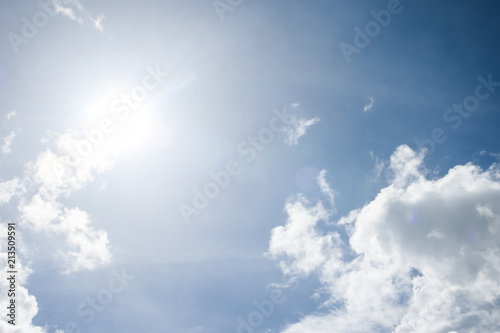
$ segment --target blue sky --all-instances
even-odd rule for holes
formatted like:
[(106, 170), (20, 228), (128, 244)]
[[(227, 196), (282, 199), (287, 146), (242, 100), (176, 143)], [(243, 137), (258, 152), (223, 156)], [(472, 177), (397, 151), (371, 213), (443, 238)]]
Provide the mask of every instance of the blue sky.
[[(16, 223), (17, 260), (16, 325), (9, 324), (4, 313), (0, 322), (0, 332), (66, 333), (87, 332), (285, 333), (340, 332), (494, 332), (500, 330), (498, 269), (500, 261), (500, 156), (498, 124), (500, 120), (499, 9), (497, 2), (400, 0), (366, 1), (275, 1), (246, 0), (122, 1), (67, 0), (5, 1), (0, 4), (0, 202), (2, 270), (7, 278), (7, 223)], [(6, 277), (0, 278), (0, 306), (4, 309), (10, 301)]]

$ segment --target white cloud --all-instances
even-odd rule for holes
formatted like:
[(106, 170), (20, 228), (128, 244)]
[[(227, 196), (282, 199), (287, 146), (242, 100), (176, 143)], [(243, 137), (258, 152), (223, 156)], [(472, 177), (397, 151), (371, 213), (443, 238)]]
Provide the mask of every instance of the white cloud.
[(18, 207), (21, 217), (21, 224), (37, 232), (44, 231), (50, 235), (61, 234), (65, 236), (67, 243), (60, 255), (63, 256), (64, 272), (68, 273), (74, 271), (93, 269), (110, 261), (111, 256), (108, 245), (107, 233), (101, 230), (97, 230), (92, 227), (90, 218), (87, 213), (77, 208), (65, 207), (60, 201), (60, 197), (68, 195), (94, 180), (94, 175), (110, 169), (113, 163), (105, 152), (95, 152), (75, 165), (68, 165), (66, 158), (70, 151), (77, 141), (74, 137), (77, 132), (69, 131), (55, 139), (59, 151), (58, 155), (47, 149), (38, 156), (35, 162), (29, 163), (27, 169), (28, 178), (25, 183), (36, 193), (29, 198), (22, 198)]
[(424, 174), (420, 171), (425, 153), (423, 150), (418, 154), (404, 144), (403, 146), (399, 146), (390, 158), (390, 168), (393, 172), (394, 176), (392, 181), (395, 186), (401, 187), (415, 181), (420, 181), (424, 179)]
[(32, 198), (30, 202), (28, 203), (23, 200), (19, 207), (21, 214), (21, 220), (23, 224), (36, 232), (39, 232), (43, 230), (49, 230), (53, 228), (53, 223), (61, 213), (61, 203), (43, 200), (40, 194), (35, 194)]
[(284, 130), (286, 136), (285, 140), (284, 140), (286, 144), (291, 145), (298, 145), (298, 139), (306, 134), (307, 129), (311, 126), (319, 122), (320, 119), (317, 117), (311, 119), (299, 118), (295, 116), (292, 116), (289, 123), (287, 125)]
[(0, 184), (0, 204), (4, 204), (9, 202), (11, 198), (20, 194), (25, 190), (23, 185), (21, 184), (20, 183), (18, 179), (13, 179), (13, 180), (2, 182)]
[[(277, 257), (281, 254), (285, 254), (290, 258), (295, 259), (291, 262), (281, 261), (281, 267), (286, 274), (299, 274), (304, 273), (309, 274), (317, 268), (328, 258), (324, 251), (332, 250), (335, 241), (339, 236), (334, 234), (323, 236), (318, 233), (314, 228), (317, 222), (328, 218), (328, 213), (320, 202), (312, 208), (305, 207), (309, 204), (304, 197), (300, 197), (294, 202), (286, 203), (285, 210), (289, 216), (289, 220), (285, 226), (276, 227), (272, 232), (268, 254), (272, 257)], [(295, 245), (290, 246), (291, 242)]]
[(60, 216), (59, 221), (55, 228), (58, 232), (62, 232), (66, 234), (69, 247), (69, 252), (63, 254), (65, 261), (71, 265), (66, 271), (67, 273), (84, 269), (91, 270), (109, 262), (111, 258), (111, 254), (108, 247), (108, 242), (107, 233), (101, 230), (95, 230), (91, 225), (91, 220), (87, 213), (77, 208), (71, 209), (66, 208), (63, 215)]
[[(286, 333), (328, 333), (333, 331), (350, 332), (440, 333), (445, 332), (491, 332), (500, 330), (500, 284), (498, 280), (500, 265), (500, 172), (497, 164), (484, 171), (472, 164), (460, 165), (453, 168), (442, 178), (430, 180), (426, 178), (422, 153), (416, 153), (406, 146), (401, 146), (391, 155), (390, 168), (394, 174), (392, 182), (377, 195), (370, 203), (339, 220), (335, 227), (337, 231), (322, 231), (318, 221), (332, 219), (321, 203), (311, 204), (301, 197), (287, 204), (285, 209), (289, 216), (287, 224), (272, 231), (269, 250), (273, 257), (281, 258), (282, 271), (288, 274), (310, 274), (315, 272), (323, 286), (322, 290), (327, 290), (329, 298), (322, 306), (331, 309), (326, 315), (310, 315), (282, 330)], [(350, 241), (344, 243), (337, 232), (343, 228)]]
[(495, 158), (500, 161), (500, 153), (490, 153), (490, 157), (491, 156)]
[(85, 212), (77, 208), (69, 208), (65, 207), (59, 202), (42, 197), (40, 194), (36, 194), (30, 202), (22, 202), (19, 207), (21, 214), (21, 218), (20, 225), (28, 228), (36, 232), (44, 231), (50, 235), (61, 234), (65, 236), (67, 245), (61, 244), (59, 257), (55, 259), (61, 260), (64, 267), (61, 271), (67, 273), (83, 270), (91, 270), (109, 262), (111, 258), (111, 254), (108, 247), (109, 243), (106, 232), (102, 230), (97, 230), (92, 227), (89, 215)]
[[(317, 117), (309, 119), (298, 116), (298, 112), (299, 112), (301, 108), (299, 102), (296, 102), (289, 105), (289, 107), (284, 109), (281, 118), (285, 124), (282, 130), (285, 136), (284, 141), (287, 145), (298, 145), (298, 139), (307, 133), (307, 129), (321, 120)], [(291, 108), (294, 112), (287, 112)]]
[(386, 166), (386, 162), (378, 157), (371, 151), (369, 153), (372, 160), (374, 160), (375, 165), (373, 170), (374, 178), (375, 181), (379, 179)]
[(96, 18), (88, 12), (78, 0), (53, 0), (56, 12), (60, 13), (69, 18), (79, 23), (79, 24), (83, 24), (86, 22), (90, 22), (98, 30), (102, 32), (103, 30), (102, 21), (104, 17), (101, 13)]
[[(28, 277), (30, 276), (32, 272), (30, 268), (22, 264), (18, 256), (16, 263), (17, 272), (16, 277), (16, 326), (7, 323), (6, 319), (10, 319), (4, 313), (2, 320), (0, 320), (0, 332), (11, 333), (47, 333), (47, 329), (42, 327), (33, 326), (32, 321), (38, 311), (38, 306), (35, 298), (33, 295), (29, 295), (26, 285)], [(5, 276), (0, 281), (0, 288), (3, 292), (0, 295), (0, 306), (2, 309), (6, 309), (10, 301), (7, 295), (7, 290), (9, 289), (7, 277), (7, 260), (0, 260), (0, 271), (4, 272)], [(0, 237), (2, 244), (6, 244), (7, 229), (6, 224), (2, 223), (0, 226)], [(7, 258), (7, 252), (0, 252), (0, 256), (3, 258)]]
[(12, 111), (11, 111), (7, 114), (6, 118), (7, 116), (7, 120), (9, 120), (17, 115), (16, 111), (14, 110)]
[(3, 154), (7, 154), (11, 153), (11, 145), (14, 138), (16, 134), (15, 135), (15, 131), (11, 131), (11, 133), (4, 138), (4, 142), (1, 148), (1, 150)]
[(83, 24), (83, 19), (77, 16), (74, 9), (69, 6), (65, 7), (64, 5), (69, 5), (67, 4), (73, 5), (75, 6), (77, 10), (82, 10), (80, 9), (84, 7), (77, 1), (57, 0), (54, 0), (54, 2), (55, 8), (57, 12), (62, 14), (73, 20), (77, 21), (78, 23)]
[[(69, 165), (66, 158), (70, 151), (76, 144), (76, 132), (68, 131), (62, 135), (54, 137), (57, 153), (47, 149), (38, 155), (35, 161), (26, 164), (23, 178), (0, 182), (0, 204), (8, 203), (16, 196), (19, 200), (17, 206), (19, 214), (16, 226), (23, 228), (23, 234), (45, 232), (50, 238), (62, 235), (65, 241), (57, 244), (53, 260), (60, 265), (62, 274), (85, 270), (92, 270), (111, 261), (107, 232), (97, 229), (92, 225), (91, 216), (77, 207), (67, 207), (62, 202), (61, 197), (67, 196), (94, 180), (95, 175), (108, 170), (113, 164), (109, 152), (97, 150), (91, 155), (77, 163)], [(34, 259), (33, 254), (44, 250), (37, 248), (37, 244), (24, 243), (17, 253), (16, 266), (18, 273), (16, 300), (17, 312), (16, 326), (12, 326), (4, 320), (0, 320), (0, 332), (13, 333), (48, 333), (48, 328), (33, 326), (32, 321), (38, 311), (37, 299), (28, 293), (26, 282), (31, 272), (30, 268), (22, 265), (23, 260), (29, 262)], [(0, 242), (5, 245), (6, 227), (3, 222), (0, 226)], [(0, 293), (0, 304), (5, 310), (8, 300), (6, 293)], [(7, 281), (4, 277), (0, 282), (0, 289), (6, 291)], [(0, 269), (5, 272), (7, 264), (5, 260), (0, 263)], [(17, 241), (21, 242), (21, 235), (17, 233)], [(6, 258), (6, 253), (0, 252), (0, 256)], [(44, 142), (49, 143), (50, 139)]]
[(94, 27), (101, 32), (103, 31), (103, 28), (102, 21), (104, 18), (104, 17), (101, 13), (96, 19), (92, 19), (93, 23), (94, 23)]
[(364, 107), (363, 111), (366, 112), (371, 111), (374, 105), (374, 101), (375, 102), (373, 98), (371, 97), (370, 96), (370, 101), (368, 105), (367, 103)]
[(318, 178), (318, 183), (320, 187), (321, 192), (329, 198), (329, 202), (333, 209), (335, 208), (335, 196), (334, 192), (331, 188), (326, 180), (326, 170), (322, 170), (319, 175)]
[(82, 162), (75, 166), (68, 164), (67, 159), (68, 158), (67, 151), (61, 149), (59, 154), (54, 154), (51, 150), (47, 149), (38, 156), (36, 162), (28, 164), (28, 169), (33, 175), (33, 180), (38, 186), (41, 192), (56, 197), (60, 195), (68, 195), (72, 192), (81, 188), (86, 184), (94, 180), (94, 174), (98, 174), (110, 169), (114, 162), (108, 157), (95, 153), (81, 161)]
[(426, 237), (429, 238), (441, 239), (447, 237), (444, 234), (439, 231), (439, 229), (434, 229), (429, 234), (428, 233)]

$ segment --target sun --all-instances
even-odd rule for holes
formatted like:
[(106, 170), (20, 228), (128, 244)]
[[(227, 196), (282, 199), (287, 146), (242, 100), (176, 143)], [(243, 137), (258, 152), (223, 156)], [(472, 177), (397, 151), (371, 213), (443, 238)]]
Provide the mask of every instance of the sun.
[(158, 105), (164, 95), (154, 89), (160, 88), (164, 73), (149, 68), (143, 79), (135, 83), (130, 80), (119, 81), (113, 80), (107, 80), (99, 83), (86, 99), (81, 101), (84, 106), (78, 116), (73, 121), (83, 127), (81, 131), (77, 131), (75, 149), (82, 159), (92, 159), (92, 155), (97, 158), (114, 158), (124, 155), (132, 158), (138, 152), (150, 149), (164, 149), (171, 146), (173, 139), (173, 131), (159, 118)]
[(131, 155), (138, 151), (146, 150), (152, 148), (165, 148), (171, 145), (172, 141), (172, 132), (169, 127), (164, 124), (156, 117), (151, 109), (145, 108), (141, 108), (122, 121), (116, 123), (116, 132), (110, 134), (110, 140), (108, 149), (119, 155)]

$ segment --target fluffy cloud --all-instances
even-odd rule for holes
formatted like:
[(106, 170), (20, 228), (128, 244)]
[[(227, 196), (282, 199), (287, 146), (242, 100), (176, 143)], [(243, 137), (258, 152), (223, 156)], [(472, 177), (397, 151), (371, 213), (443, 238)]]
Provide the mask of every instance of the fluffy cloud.
[(42, 193), (52, 197), (65, 196), (81, 188), (86, 184), (94, 180), (94, 175), (102, 173), (112, 168), (113, 162), (108, 155), (102, 152), (94, 152), (89, 156), (77, 163), (68, 163), (68, 159), (71, 159), (70, 152), (77, 142), (72, 136), (73, 132), (68, 132), (57, 139), (58, 153), (54, 153), (48, 148), (38, 156), (35, 162), (28, 165), (29, 172), (33, 174), (33, 179), (39, 189)]
[(57, 202), (43, 199), (41, 195), (36, 194), (29, 203), (22, 203), (19, 207), (21, 214), (21, 225), (37, 232), (43, 231), (53, 234), (61, 234), (65, 235), (67, 242), (67, 249), (60, 252), (61, 258), (66, 267), (64, 270), (65, 273), (87, 269), (93, 269), (110, 261), (111, 255), (109, 251), (107, 233), (101, 230), (97, 230), (92, 227), (89, 215), (85, 212), (77, 208), (68, 209)]
[(19, 181), (17, 178), (12, 180), (3, 182), (0, 183), (0, 204), (4, 204), (9, 202), (11, 198), (20, 194), (25, 190), (23, 186)]
[(101, 230), (95, 230), (91, 225), (91, 221), (89, 215), (85, 212), (77, 208), (72, 209), (65, 209), (64, 213), (59, 218), (59, 223), (55, 226), (57, 231), (67, 234), (67, 240), (69, 247), (69, 252), (64, 254), (66, 261), (72, 265), (67, 269), (67, 272), (75, 271), (85, 269), (90, 270), (109, 262), (111, 258), (111, 254), (109, 251), (107, 233)]
[[(299, 275), (317, 274), (329, 299), (322, 306), (331, 309), (327, 315), (311, 315), (283, 329), (284, 333), (333, 332), (393, 332), (397, 333), (422, 332), (491, 332), (500, 330), (500, 283), (498, 279), (500, 264), (500, 170), (494, 163), (487, 171), (472, 164), (456, 166), (440, 179), (428, 179), (423, 164), (424, 153), (417, 153), (406, 146), (401, 146), (391, 155), (390, 166), (394, 178), (370, 203), (333, 223), (332, 213), (324, 209), (322, 203), (311, 204), (301, 196), (284, 206), (289, 218), (285, 226), (275, 228), (271, 235), (269, 253), (276, 258), (282, 258), (281, 264), (284, 273)], [(327, 221), (327, 229), (318, 223), (322, 220)]]
[(94, 175), (108, 170), (114, 164), (105, 153), (97, 152), (79, 162), (71, 165), (67, 163), (67, 158), (72, 148), (76, 145), (75, 132), (69, 131), (56, 139), (57, 154), (48, 149), (39, 155), (35, 162), (28, 164), (27, 171), (29, 176), (25, 183), (35, 193), (30, 197), (23, 197), (18, 207), (20, 214), (20, 224), (36, 232), (44, 231), (50, 234), (63, 234), (67, 241), (67, 250), (60, 252), (65, 265), (64, 272), (69, 272), (95, 268), (110, 261), (111, 255), (108, 246), (107, 233), (101, 230), (97, 230), (92, 227), (90, 216), (80, 209), (66, 207), (60, 202), (60, 198), (69, 195), (93, 180)]
[(290, 219), (286, 226), (275, 227), (272, 232), (269, 253), (273, 256), (280, 254), (286, 254), (288, 258), (293, 259), (288, 262), (282, 261), (281, 266), (283, 270), (286, 274), (297, 274), (304, 273), (309, 274), (318, 268), (329, 257), (334, 254), (335, 245), (339, 239), (339, 235), (335, 233), (324, 235), (320, 234), (315, 228), (318, 221), (326, 219), (328, 214), (321, 202), (313, 207), (307, 209), (308, 203), (304, 197), (300, 197), (296, 202), (290, 202), (286, 204), (285, 210), (290, 217)]
[[(62, 263), (61, 272), (66, 273), (94, 269), (109, 262), (111, 258), (107, 233), (92, 226), (91, 217), (81, 209), (66, 207), (60, 200), (94, 180), (94, 175), (108, 170), (113, 164), (106, 151), (98, 151), (77, 163), (68, 163), (68, 155), (76, 144), (76, 132), (70, 131), (55, 138), (57, 153), (47, 149), (38, 156), (35, 161), (27, 164), (24, 178), (0, 182), (0, 204), (8, 203), (14, 197), (18, 197), (18, 227), (23, 233), (36, 232), (45, 232), (49, 237), (63, 235), (66, 241), (58, 246), (58, 256), (55, 260)], [(48, 328), (32, 326), (32, 321), (39, 309), (35, 297), (29, 294), (25, 284), (31, 272), (29, 267), (22, 264), (23, 261), (30, 262), (33, 253), (26, 242), (22, 249), (18, 249), (16, 261), (18, 283), (16, 296), (17, 316), (16, 326), (12, 326), (5, 321), (0, 321), (0, 332), (19, 333), (46, 333)], [(0, 227), (0, 242), (5, 245), (6, 224), (2, 223)], [(0, 306), (5, 308), (8, 301), (7, 294), (3, 292), (0, 296)], [(3, 278), (0, 282), (0, 289), (7, 290), (7, 280)], [(7, 263), (3, 261), (0, 266), (5, 273)], [(17, 233), (16, 238), (21, 239), (21, 234)], [(7, 253), (0, 253), (5, 258)]]
[[(38, 311), (38, 306), (35, 297), (29, 294), (27, 289), (25, 286), (28, 278), (31, 274), (32, 271), (27, 267), (22, 265), (18, 257), (16, 263), (17, 272), (16, 277), (16, 326), (7, 323), (5, 319), (0, 321), (0, 332), (17, 333), (47, 333), (47, 329), (41, 327), (33, 326), (32, 321)], [(3, 310), (7, 308), (9, 300), (7, 297), (7, 290), (9, 290), (8, 281), (4, 276), (0, 281), (0, 289), (2, 292), (0, 295), (0, 306)], [(6, 226), (7, 222), (0, 224), (0, 239), (2, 244), (7, 244), (7, 228)], [(0, 260), (0, 271), (5, 272), (7, 271), (7, 260)], [(0, 256), (3, 258), (7, 258), (7, 252), (0, 252)]]

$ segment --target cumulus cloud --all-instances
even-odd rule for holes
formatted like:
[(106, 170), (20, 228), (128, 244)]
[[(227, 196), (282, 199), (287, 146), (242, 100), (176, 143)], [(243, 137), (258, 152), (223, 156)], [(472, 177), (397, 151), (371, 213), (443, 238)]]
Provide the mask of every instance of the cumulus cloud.
[[(16, 264), (17, 271), (16, 278), (16, 325), (14, 326), (10, 324), (4, 319), (0, 321), (0, 332), (17, 333), (47, 333), (47, 329), (42, 327), (35, 326), (31, 323), (38, 311), (38, 305), (34, 296), (30, 295), (26, 287), (27, 280), (32, 272), (29, 267), (22, 265), (21, 261), (17, 257)], [(0, 295), (0, 306), (2, 309), (6, 309), (9, 301), (6, 290), (9, 290), (9, 282), (7, 279), (8, 274), (5, 272), (6, 276), (0, 280), (0, 290), (4, 291)], [(8, 220), (4, 223), (0, 224), (0, 239), (2, 244), (6, 244), (7, 226)], [(0, 271), (7, 272), (7, 260), (0, 260)], [(7, 253), (0, 251), (0, 256), (3, 258), (7, 258)]]
[(24, 187), (17, 178), (9, 181), (1, 182), (0, 183), (0, 204), (4, 204), (9, 202), (11, 198), (20, 194), (24, 191)]
[(399, 146), (391, 157), (389, 167), (393, 174), (392, 181), (371, 202), (334, 222), (330, 212), (325, 210), (322, 203), (310, 203), (301, 196), (286, 204), (285, 209), (289, 217), (286, 225), (275, 228), (271, 234), (269, 253), (280, 260), (283, 273), (295, 275), (316, 274), (328, 299), (321, 306), (330, 310), (324, 315), (313, 314), (283, 328), (283, 333), (379, 332), (409, 333), (474, 332), (492, 332), (500, 330), (500, 283), (498, 279), (500, 267), (500, 168), (495, 164), (485, 171), (473, 164), (460, 165), (450, 169), (446, 175), (437, 179), (428, 179), (423, 162), (424, 155), (413, 151), (408, 146)]
[(50, 234), (61, 234), (65, 236), (67, 244), (59, 254), (59, 258), (64, 264), (64, 268), (61, 272), (68, 273), (75, 271), (94, 269), (109, 262), (111, 258), (111, 254), (108, 247), (109, 243), (106, 231), (95, 229), (92, 225), (90, 217), (87, 213), (77, 208), (68, 208), (56, 201), (48, 200), (37, 194), (28, 203), (24, 202), (18, 207), (21, 213), (21, 225), (37, 232), (44, 231)]
[(69, 131), (56, 138), (57, 153), (47, 149), (37, 156), (36, 160), (27, 164), (24, 178), (0, 182), (0, 204), (6, 204), (14, 197), (18, 197), (19, 223), (28, 230), (36, 232), (45, 232), (50, 235), (63, 235), (66, 239), (66, 244), (61, 244), (61, 253), (63, 266), (62, 271), (67, 273), (87, 269), (93, 269), (110, 261), (111, 256), (108, 246), (107, 232), (95, 229), (92, 225), (90, 216), (76, 207), (67, 207), (61, 202), (61, 198), (69, 195), (94, 179), (94, 175), (108, 170), (113, 164), (107, 153), (96, 151), (93, 155), (74, 163), (68, 163), (68, 158), (72, 148), (76, 145), (75, 132)]
[[(111, 168), (114, 162), (107, 155), (96, 152), (86, 158), (73, 163), (74, 155), (70, 155), (71, 147), (75, 145), (77, 141), (72, 137), (60, 137), (57, 141), (59, 148), (59, 153), (54, 153), (48, 148), (38, 156), (35, 162), (28, 164), (28, 171), (33, 174), (33, 179), (40, 191), (52, 197), (57, 197), (61, 195), (68, 195), (72, 192), (81, 188), (86, 184), (94, 180), (94, 175), (102, 173)], [(67, 133), (62, 136), (69, 135)]]
[[(49, 238), (63, 239), (50, 254), (54, 262), (60, 265), (60, 272), (67, 274), (83, 270), (91, 270), (110, 262), (111, 256), (107, 232), (93, 227), (92, 218), (89, 214), (77, 207), (68, 207), (63, 199), (93, 181), (95, 176), (110, 169), (113, 164), (111, 149), (97, 149), (85, 158), (77, 157), (74, 151), (80, 137), (79, 133), (71, 129), (61, 135), (52, 135), (43, 143), (55, 149), (47, 148), (32, 161), (26, 164), (23, 177), (0, 182), (0, 204), (12, 203), (13, 198), (17, 199), (17, 210), (16, 225), (23, 230), (23, 234), (44, 232)], [(18, 281), (16, 297), (17, 311), (16, 326), (12, 326), (4, 320), (0, 321), (0, 332), (25, 333), (48, 333), (48, 328), (33, 326), (32, 320), (39, 311), (35, 296), (29, 294), (26, 284), (27, 279), (31, 272), (29, 266), (23, 265), (23, 261), (30, 262), (35, 259), (32, 254), (38, 253), (37, 244), (25, 243), (22, 249), (18, 249), (16, 263)], [(0, 243), (5, 245), (6, 223), (1, 223), (0, 228)], [(8, 301), (7, 293), (0, 293), (0, 306), (5, 308)], [(6, 290), (7, 280), (2, 278), (0, 289)], [(7, 262), (3, 261), (0, 266), (5, 273)], [(0, 253), (6, 259), (6, 253)]]
[(61, 203), (61, 198), (69, 195), (95, 179), (94, 175), (108, 170), (114, 164), (106, 153), (97, 151), (87, 158), (69, 163), (71, 152), (77, 142), (74, 131), (68, 131), (55, 139), (58, 152), (53, 152), (48, 148), (38, 156), (34, 162), (28, 164), (27, 169), (28, 180), (24, 181), (34, 194), (29, 197), (21, 198), (18, 208), (20, 215), (20, 224), (36, 232), (44, 231), (50, 235), (63, 234), (67, 241), (65, 250), (60, 255), (65, 266), (62, 271), (66, 273), (82, 270), (93, 269), (110, 261), (111, 255), (108, 246), (107, 232), (93, 229), (90, 216), (85, 212), (77, 208), (67, 207)]
[(69, 251), (63, 254), (64, 258), (70, 265), (65, 273), (85, 269), (90, 270), (100, 266), (109, 262), (111, 258), (111, 254), (108, 247), (108, 242), (107, 233), (101, 230), (95, 230), (91, 225), (91, 220), (89, 215), (85, 212), (77, 208), (69, 209), (66, 208), (60, 217), (58, 223), (55, 227), (56, 231), (66, 233), (69, 247)]
[[(47, 148), (32, 162), (27, 164), (23, 178), (0, 182), (0, 205), (10, 202), (14, 197), (18, 198), (18, 216), (16, 225), (22, 228), (24, 233), (33, 232), (44, 232), (50, 237), (62, 235), (65, 242), (58, 244), (53, 262), (62, 263), (60, 272), (68, 274), (77, 271), (94, 269), (109, 262), (111, 258), (107, 233), (94, 227), (90, 215), (77, 207), (67, 207), (61, 200), (94, 179), (94, 175), (108, 170), (113, 164), (107, 153), (96, 151), (93, 155), (79, 161), (70, 163), (68, 157), (77, 141), (75, 137), (76, 132), (70, 131), (56, 137), (56, 153)], [(16, 326), (12, 326), (4, 320), (0, 321), (0, 332), (19, 333), (48, 333), (48, 328), (35, 326), (31, 323), (38, 311), (36, 298), (29, 294), (26, 283), (31, 271), (29, 266), (23, 265), (23, 261), (31, 262), (33, 252), (29, 244), (25, 243), (22, 249), (18, 249), (16, 261), (17, 276), (16, 311), (17, 315)], [(0, 228), (0, 244), (6, 244), (6, 223), (1, 223)], [(9, 300), (6, 293), (0, 293), (0, 305), (5, 309)], [(7, 290), (7, 279), (1, 279), (0, 289)], [(6, 273), (7, 261), (1, 261), (0, 268)], [(0, 252), (0, 256), (7, 257), (6, 253)], [(16, 238), (20, 241), (21, 237), (18, 233)]]
[[(322, 264), (332, 253), (335, 245), (339, 238), (338, 234), (322, 235), (314, 228), (318, 221), (326, 219), (328, 214), (321, 202), (313, 207), (307, 208), (308, 202), (304, 197), (300, 197), (296, 202), (290, 202), (286, 204), (285, 209), (290, 218), (287, 224), (273, 229), (268, 254), (273, 257), (278, 257), (281, 253), (294, 260), (281, 262), (281, 267), (286, 274), (297, 274), (304, 273), (308, 274), (312, 272)], [(293, 242), (294, 246), (290, 246)]]
[(34, 195), (29, 203), (23, 202), (19, 205), (19, 209), (21, 213), (21, 219), (25, 225), (36, 232), (41, 231), (45, 229), (51, 229), (52, 223), (61, 213), (61, 204), (57, 202), (49, 201), (42, 199), (40, 194)]

